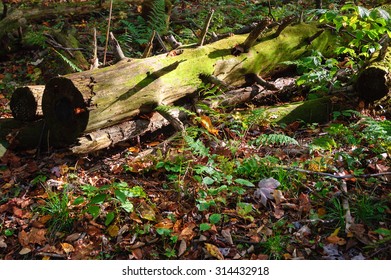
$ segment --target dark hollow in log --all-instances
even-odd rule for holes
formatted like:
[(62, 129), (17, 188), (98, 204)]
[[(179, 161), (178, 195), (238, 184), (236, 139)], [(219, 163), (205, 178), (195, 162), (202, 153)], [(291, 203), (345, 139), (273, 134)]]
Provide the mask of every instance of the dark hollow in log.
[(361, 98), (369, 102), (372, 102), (382, 98), (387, 95), (391, 86), (391, 75), (381, 68), (375, 67), (371, 67), (364, 70), (360, 75), (357, 81), (356, 88), (357, 86), (358, 93)]
[(44, 89), (44, 85), (34, 85), (32, 86), (27, 86), (16, 89), (13, 93), (10, 102), (10, 108), (13, 116), (16, 120), (25, 121), (32, 121), (43, 117), (42, 108), (42, 97)]

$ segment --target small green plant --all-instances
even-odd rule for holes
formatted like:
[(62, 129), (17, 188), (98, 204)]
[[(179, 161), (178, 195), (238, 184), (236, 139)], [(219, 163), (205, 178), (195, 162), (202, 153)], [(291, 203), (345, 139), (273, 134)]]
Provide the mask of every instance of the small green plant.
[(290, 145), (288, 144), (295, 145), (299, 145), (297, 141), (293, 138), (283, 134), (262, 134), (262, 135), (256, 138), (255, 140), (251, 141), (252, 144), (257, 146), (264, 145)]
[(360, 195), (352, 205), (351, 208), (352, 215), (355, 217), (357, 223), (363, 223), (369, 226), (379, 226), (379, 222), (387, 222), (387, 210), (388, 208), (385, 202), (375, 200), (375, 199), (366, 195)]
[(344, 226), (345, 222), (345, 211), (339, 199), (340, 198), (333, 198), (331, 199), (330, 203), (326, 208), (326, 215), (327, 219), (336, 222), (336, 226)]
[(58, 194), (59, 193), (54, 192), (48, 188), (46, 190), (48, 197), (45, 204), (39, 207), (38, 211), (45, 215), (50, 215), (51, 217), (48, 223), (49, 230), (53, 238), (57, 232), (68, 232), (72, 229), (74, 220), (70, 213), (69, 204), (69, 198), (68, 185), (64, 185), (62, 193)]

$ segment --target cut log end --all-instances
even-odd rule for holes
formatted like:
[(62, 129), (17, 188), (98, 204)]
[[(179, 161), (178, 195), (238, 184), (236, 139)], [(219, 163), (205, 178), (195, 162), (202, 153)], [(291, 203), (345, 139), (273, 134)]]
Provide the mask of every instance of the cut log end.
[(33, 121), (42, 117), (41, 99), (44, 90), (44, 86), (38, 86), (29, 86), (18, 88), (13, 92), (10, 102), (10, 108), (13, 116), (16, 120), (23, 121)]
[(362, 72), (358, 78), (357, 82), (357, 86), (358, 94), (362, 99), (366, 101), (371, 102), (381, 99), (389, 93), (389, 87), (387, 86), (390, 82), (390, 73), (388, 73), (384, 70), (380, 68), (375, 67), (371, 67), (366, 69)]
[(77, 138), (85, 129), (87, 125), (89, 114), (87, 107), (82, 95), (79, 91), (69, 79), (60, 77), (61, 78), (54, 78), (48, 82), (45, 88), (42, 100), (42, 109), (49, 129), (49, 133), (51, 141), (51, 145), (58, 146), (66, 145), (74, 142)]

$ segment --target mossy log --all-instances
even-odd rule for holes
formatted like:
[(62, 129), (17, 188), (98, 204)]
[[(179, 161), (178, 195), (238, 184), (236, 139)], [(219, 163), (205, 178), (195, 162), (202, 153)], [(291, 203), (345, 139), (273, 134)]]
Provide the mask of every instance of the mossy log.
[(42, 97), (44, 90), (45, 86), (41, 85), (32, 85), (18, 88), (14, 91), (11, 97), (10, 104), (10, 108), (13, 116), (16, 120), (25, 121), (33, 121), (43, 117), (42, 108)]
[(140, 113), (152, 112), (157, 105), (168, 105), (184, 97), (194, 93), (202, 84), (202, 77), (212, 76), (231, 86), (242, 86), (249, 75), (264, 73), (273, 70), (280, 62), (296, 59), (311, 49), (326, 51), (332, 48), (335, 37), (330, 33), (324, 32), (314, 40), (307, 40), (318, 33), (319, 29), (315, 25), (305, 24), (300, 24), (293, 26), (289, 26), (276, 38), (264, 36), (248, 52), (235, 56), (231, 54), (231, 50), (237, 45), (245, 41), (247, 35), (236, 35), (202, 47), (194, 48), (184, 48), (181, 55), (174, 56), (160, 55), (144, 59), (131, 59), (123, 60), (110, 67), (71, 74), (61, 77), (54, 78), (46, 84), (42, 102), (43, 111), (50, 133), (51, 144), (56, 146), (74, 143), (77, 138), (83, 134), (114, 125), (131, 119)]
[(383, 50), (383, 54), (381, 51), (379, 54), (361, 73), (358, 78), (356, 85), (359, 96), (363, 99), (369, 102), (373, 102), (391, 94), (391, 46)]

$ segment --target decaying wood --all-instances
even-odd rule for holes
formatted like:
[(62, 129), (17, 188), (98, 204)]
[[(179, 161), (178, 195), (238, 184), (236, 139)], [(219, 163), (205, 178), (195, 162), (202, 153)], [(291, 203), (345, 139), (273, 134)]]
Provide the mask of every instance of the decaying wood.
[(378, 100), (386, 96), (391, 94), (391, 46), (387, 46), (386, 50), (379, 53), (380, 60), (376, 58), (362, 71), (357, 80), (356, 86), (359, 96), (366, 101), (371, 102)]
[(333, 37), (326, 31), (309, 45), (304, 41), (318, 32), (318, 28), (313, 25), (303, 24), (288, 27), (282, 32), (283, 36), (255, 43), (248, 53), (244, 53), (237, 56), (231, 55), (231, 49), (246, 40), (246, 35), (233, 36), (214, 43), (193, 49), (184, 48), (181, 55), (174, 56), (160, 55), (144, 59), (123, 60), (110, 67), (72, 74), (50, 80), (46, 86), (42, 103), (45, 119), (50, 131), (50, 138), (56, 146), (61, 143), (67, 145), (72, 143), (84, 133), (89, 133), (93, 131), (115, 125), (133, 118), (138, 114), (152, 112), (158, 105), (168, 105), (186, 96), (193, 94), (202, 84), (201, 76), (213, 76), (231, 86), (240, 86), (245, 83), (247, 74), (264, 73), (276, 67), (282, 61), (293, 60), (312, 48), (322, 51)]
[(44, 85), (32, 85), (18, 88), (14, 91), (11, 97), (10, 104), (10, 108), (13, 116), (16, 120), (25, 121), (32, 121), (43, 117), (42, 106), (42, 97), (44, 89)]

